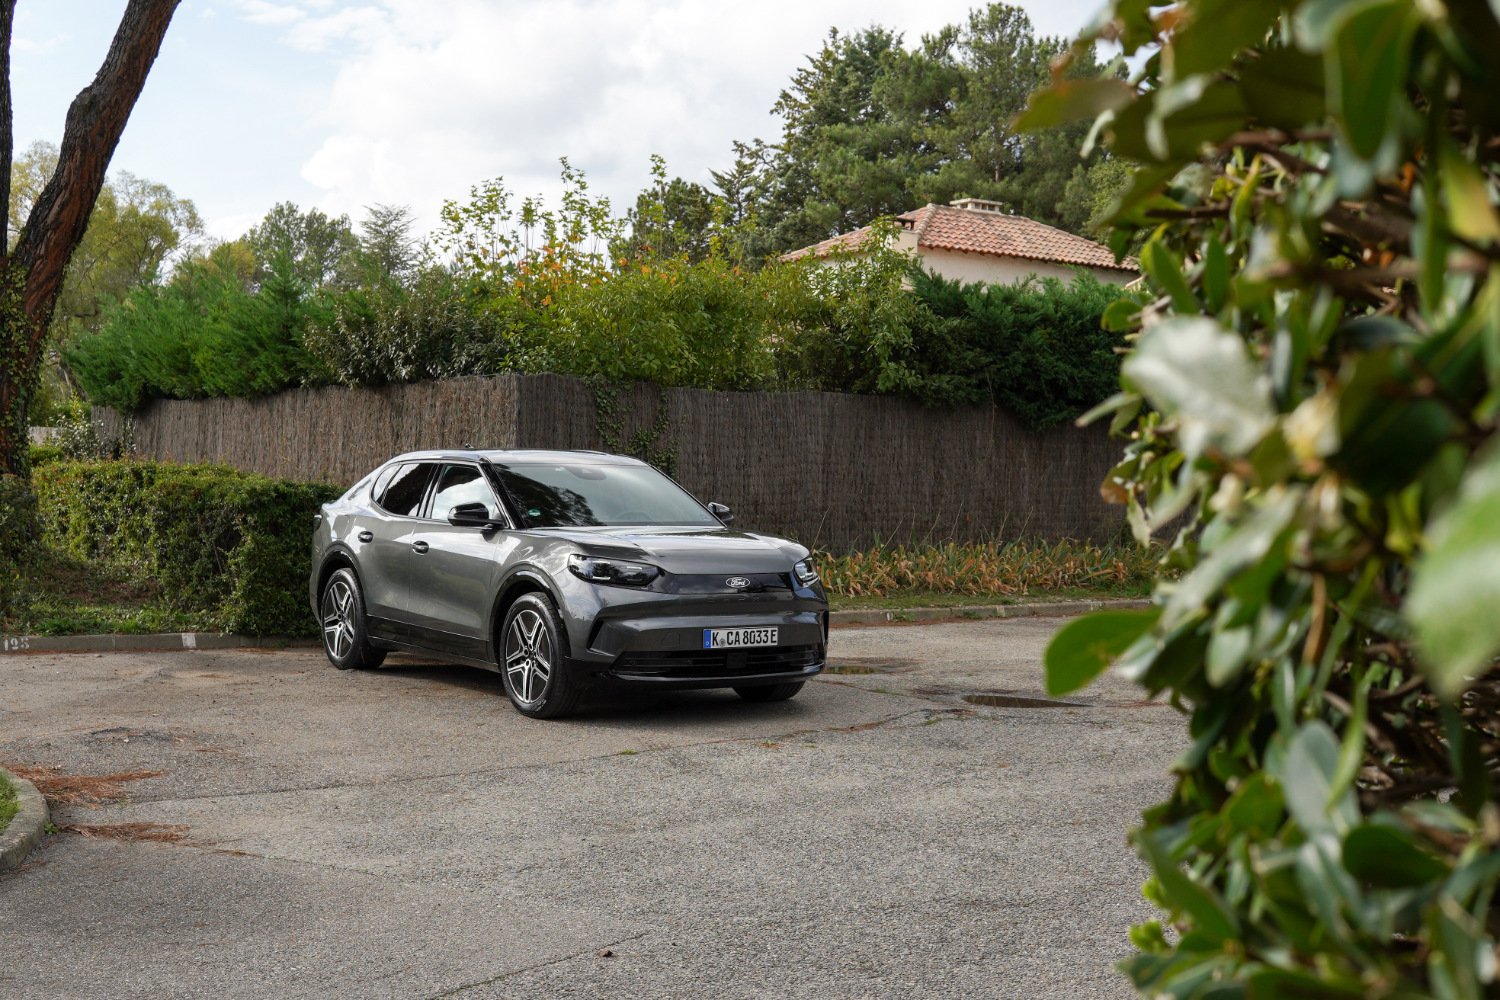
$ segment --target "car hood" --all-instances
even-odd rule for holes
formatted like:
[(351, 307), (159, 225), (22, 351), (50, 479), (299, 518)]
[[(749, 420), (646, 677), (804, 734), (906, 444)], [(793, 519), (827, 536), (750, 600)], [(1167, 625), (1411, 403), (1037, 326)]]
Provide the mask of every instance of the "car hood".
[(551, 538), (564, 538), (577, 544), (580, 550), (593, 555), (647, 561), (673, 574), (724, 573), (787, 573), (794, 563), (809, 554), (805, 547), (788, 540), (720, 527), (674, 527), (617, 526), (594, 528), (547, 529), (544, 533)]

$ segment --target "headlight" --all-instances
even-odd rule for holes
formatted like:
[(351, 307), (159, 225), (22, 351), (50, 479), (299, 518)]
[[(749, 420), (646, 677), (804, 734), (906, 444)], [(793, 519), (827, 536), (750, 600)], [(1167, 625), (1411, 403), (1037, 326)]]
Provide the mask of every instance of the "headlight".
[(818, 582), (819, 577), (810, 559), (797, 562), (794, 567), (794, 575), (799, 584), (806, 586)]
[(661, 573), (660, 568), (647, 564), (594, 557), (578, 553), (570, 555), (569, 569), (575, 576), (593, 583), (638, 587), (647, 585)]

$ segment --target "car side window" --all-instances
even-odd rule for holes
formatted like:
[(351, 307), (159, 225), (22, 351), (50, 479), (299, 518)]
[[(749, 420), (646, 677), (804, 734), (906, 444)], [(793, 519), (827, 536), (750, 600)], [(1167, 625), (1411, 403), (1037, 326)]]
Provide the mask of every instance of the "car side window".
[(400, 465), (390, 465), (379, 472), (369, 492), (369, 498), (378, 503), (383, 496), (386, 489), (392, 478), (401, 467)]
[(435, 467), (433, 463), (406, 463), (401, 466), (386, 486), (378, 501), (379, 506), (391, 514), (404, 517), (416, 517), (420, 511), (424, 497)]
[(490, 487), (477, 467), (468, 465), (446, 465), (443, 469), (432, 504), (431, 515), (436, 520), (446, 520), (450, 510), (460, 505), (478, 503), (483, 504), (491, 516), (499, 515), (499, 505)]

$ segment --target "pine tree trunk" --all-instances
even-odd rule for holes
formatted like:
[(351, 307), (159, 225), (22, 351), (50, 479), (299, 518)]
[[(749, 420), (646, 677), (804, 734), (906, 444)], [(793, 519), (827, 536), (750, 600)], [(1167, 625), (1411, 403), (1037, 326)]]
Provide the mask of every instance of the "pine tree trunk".
[[(112, 156), (180, 0), (129, 0), (107, 55), (94, 81), (77, 95), (68, 112), (56, 171), (40, 193), (8, 259), (0, 263), (0, 472), (28, 476), (28, 409), (39, 378), (46, 336), (70, 258), (82, 238)], [(13, 146), (9, 68), (9, 47), (15, 0), (0, 0), (0, 156), (0, 174), (9, 180)]]

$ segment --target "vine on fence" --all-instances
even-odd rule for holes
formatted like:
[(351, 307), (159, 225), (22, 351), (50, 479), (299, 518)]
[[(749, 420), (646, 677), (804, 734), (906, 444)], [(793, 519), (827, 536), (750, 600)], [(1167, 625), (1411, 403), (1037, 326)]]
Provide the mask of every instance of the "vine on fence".
[(595, 407), (595, 427), (604, 451), (636, 457), (670, 475), (675, 475), (677, 460), (675, 448), (667, 442), (671, 421), (666, 390), (655, 385), (656, 413), (650, 424), (626, 435), (623, 385), (600, 378), (586, 379)]

